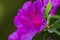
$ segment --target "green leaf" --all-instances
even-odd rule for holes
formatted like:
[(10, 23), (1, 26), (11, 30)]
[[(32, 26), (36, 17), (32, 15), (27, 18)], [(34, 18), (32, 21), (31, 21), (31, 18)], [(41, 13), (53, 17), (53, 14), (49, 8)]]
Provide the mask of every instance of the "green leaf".
[(49, 34), (50, 33), (54, 33), (56, 29), (57, 28), (51, 27), (53, 28), (48, 29)]
[(57, 33), (55, 34), (60, 35), (60, 32), (56, 29), (60, 28), (60, 19), (59, 19), (52, 24), (50, 29), (48, 29), (48, 32), (51, 33)]
[(51, 33), (57, 33), (55, 34), (60, 35), (60, 32), (54, 27), (50, 28), (52, 29), (48, 29), (48, 32)]
[(60, 35), (60, 32), (56, 30), (55, 29), (55, 33), (58, 35)]
[(54, 22), (51, 26), (51, 27), (60, 28), (60, 19), (58, 19), (58, 20)]
[(45, 12), (45, 16), (48, 16), (48, 14), (50, 11), (52, 7), (52, 6), (51, 2), (49, 2), (46, 7)]
[(60, 19), (60, 15), (55, 15), (50, 18), (53, 18)]

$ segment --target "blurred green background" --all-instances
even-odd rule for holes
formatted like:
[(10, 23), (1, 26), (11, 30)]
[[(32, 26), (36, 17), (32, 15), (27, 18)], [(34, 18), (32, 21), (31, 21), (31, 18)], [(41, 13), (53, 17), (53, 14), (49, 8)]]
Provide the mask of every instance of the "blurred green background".
[(21, 8), (21, 6), (22, 6), (24, 2), (29, 1), (27, 0), (0, 0), (0, 40), (7, 40), (9, 34), (10, 34), (16, 29), (13, 22), (14, 18), (14, 17), (17, 13), (19, 8)]
[[(21, 8), (24, 2), (29, 1), (27, 0), (0, 0), (0, 40), (7, 40), (8, 39), (8, 35), (9, 35), (16, 30), (16, 29), (13, 22), (14, 18), (14, 17), (17, 13), (19, 8)], [(51, 21), (53, 22), (55, 20), (57, 20), (55, 19), (53, 20)], [(60, 13), (60, 12), (58, 12), (56, 12), (60, 15), (59, 13)], [(41, 34), (36, 35), (39, 36)], [(59, 8), (59, 10), (60, 10), (60, 9)], [(60, 36), (59, 37), (60, 39)], [(35, 37), (38, 38), (36, 40), (39, 38)]]

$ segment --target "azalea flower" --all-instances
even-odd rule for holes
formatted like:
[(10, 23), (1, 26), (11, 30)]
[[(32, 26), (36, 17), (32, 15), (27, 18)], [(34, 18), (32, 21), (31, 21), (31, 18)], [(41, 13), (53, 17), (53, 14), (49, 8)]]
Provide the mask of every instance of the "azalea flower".
[(17, 30), (10, 35), (9, 34), (8, 40), (32, 40), (33, 38), (36, 34), (41, 32), (46, 26), (46, 22), (44, 16), (44, 8), (42, 0), (37, 0), (33, 2), (32, 1), (32, 0), (29, 1), (24, 3), (23, 7), (18, 10), (18, 14), (14, 17), (14, 23), (17, 29)]
[(52, 8), (50, 12), (50, 16), (53, 16), (55, 13), (58, 7), (59, 5), (60, 7), (60, 0), (44, 0), (44, 6), (48, 6), (47, 5), (50, 1), (52, 5)]

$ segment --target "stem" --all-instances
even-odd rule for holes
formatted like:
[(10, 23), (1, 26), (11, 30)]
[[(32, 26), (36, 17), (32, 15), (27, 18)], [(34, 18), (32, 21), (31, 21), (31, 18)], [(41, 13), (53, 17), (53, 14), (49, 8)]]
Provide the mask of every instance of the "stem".
[(50, 16), (51, 18), (50, 14), (47, 19), (47, 28), (50, 28), (49, 24), (50, 20)]
[(59, 35), (60, 35), (60, 31), (59, 33), (56, 29), (55, 32), (55, 33)]

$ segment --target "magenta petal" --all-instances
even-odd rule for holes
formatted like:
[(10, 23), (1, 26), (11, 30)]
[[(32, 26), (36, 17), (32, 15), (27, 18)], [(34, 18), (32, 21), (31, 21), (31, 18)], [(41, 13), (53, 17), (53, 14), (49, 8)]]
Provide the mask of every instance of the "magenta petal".
[(32, 2), (25, 2), (22, 8), (22, 9), (26, 9), (25, 10), (29, 8), (32, 4)]
[[(53, 16), (54, 15), (56, 11), (58, 6), (60, 6), (60, 0), (50, 0), (52, 5), (52, 8), (50, 12), (50, 16)], [(44, 0), (44, 4), (46, 7), (49, 2), (49, 0)]]
[(41, 24), (39, 32), (41, 32), (46, 26), (46, 22), (43, 18), (42, 21), (44, 23)]
[(29, 32), (21, 36), (21, 40), (32, 40), (35, 35), (36, 35), (37, 31), (34, 31), (30, 30)]
[[(15, 19), (14, 19), (14, 24), (16, 25), (17, 28), (21, 27), (26, 26), (27, 28), (35, 29), (36, 31), (37, 29), (40, 30), (41, 28), (40, 27), (41, 25), (43, 25), (42, 18), (45, 21), (45, 19), (44, 19), (44, 7), (43, 7), (42, 2), (37, 1), (32, 4), (31, 2), (28, 2), (24, 4), (22, 8), (23, 8), (18, 11), (18, 15), (15, 17)], [(38, 25), (35, 25), (35, 23), (32, 23), (32, 22), (36, 21), (36, 24), (39, 23)], [(39, 27), (35, 27), (35, 26), (39, 26)], [(42, 28), (46, 28), (42, 26)], [(46, 21), (44, 25), (46, 24)], [(31, 18), (29, 19), (29, 17)], [(29, 27), (27, 27), (28, 25)], [(40, 6), (37, 6), (40, 5)], [(39, 4), (37, 5), (37, 4)], [(24, 8), (24, 7), (26, 7)], [(29, 20), (31, 20), (29, 21)], [(29, 5), (28, 5), (29, 4)], [(23, 18), (22, 17), (23, 17)], [(25, 21), (26, 20), (26, 21)], [(33, 27), (32, 27), (33, 26)], [(39, 28), (40, 28), (40, 29)]]
[[(58, 6), (60, 4), (60, 0), (50, 0), (52, 4), (52, 6)], [(44, 0), (44, 4), (46, 7), (49, 2), (49, 0)]]
[(48, 6), (47, 5), (49, 1), (50, 0), (44, 0), (44, 6)]
[(21, 20), (22, 19), (18, 17), (20, 16), (15, 16), (14, 21), (14, 23), (17, 29), (18, 28), (23, 27), (23, 25)]
[[(44, 7), (41, 0), (38, 0), (37, 2), (37, 0), (33, 2), (31, 0), (28, 2), (24, 3), (23, 7), (22, 8), (18, 10), (18, 12), (17, 16), (14, 17), (14, 23), (17, 29), (18, 30), (9, 36), (9, 40), (32, 40), (32, 39), (36, 34), (37, 33), (41, 32), (46, 26), (46, 22), (44, 16)], [(14, 37), (14, 35), (15, 35), (15, 36)]]
[(27, 30), (23, 28), (18, 29), (16, 32), (15, 32), (10, 35), (9, 34), (8, 40), (32, 40), (35, 35), (36, 35), (37, 31), (33, 30)]
[(55, 13), (57, 9), (57, 7), (53, 7), (51, 11), (50, 12), (50, 16), (54, 16)]
[(12, 33), (10, 36), (9, 34), (8, 40), (19, 40), (17, 32)]
[(29, 30), (25, 28), (21, 27), (20, 29), (16, 29), (18, 30), (16, 31), (10, 35), (9, 34), (8, 40), (21, 40), (21, 36), (24, 34), (26, 34)]
[(50, 12), (50, 16), (54, 16), (55, 13), (57, 9), (60, 4), (60, 0), (52, 0), (52, 8)]

